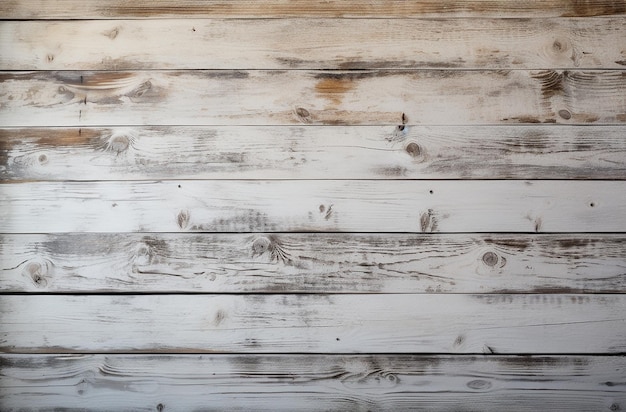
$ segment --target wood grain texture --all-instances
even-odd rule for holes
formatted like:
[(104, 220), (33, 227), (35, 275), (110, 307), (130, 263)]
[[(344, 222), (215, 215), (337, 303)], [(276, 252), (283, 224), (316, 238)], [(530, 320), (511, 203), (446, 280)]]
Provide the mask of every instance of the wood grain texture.
[(317, 410), (334, 411), (359, 410), (500, 411), (504, 410), (527, 411), (545, 410), (558, 411), (592, 410), (609, 412), (621, 409), (626, 402), (625, 384), (626, 361), (625, 357), (587, 356), (426, 356), (404, 355), (255, 355), (2, 355), (0, 359), (0, 403), (5, 411), (38, 411), (69, 408), (83, 408), (100, 411), (118, 410), (151, 411), (169, 411), (210, 410), (302, 411)]
[(398, 125), (409, 124), (440, 125), (466, 124), (470, 125), (515, 123), (622, 124), (626, 122), (626, 71), (562, 71), (554, 70), (532, 71), (461, 71), (457, 70), (391, 71), (232, 71), (43, 72), (0, 72), (0, 124), (7, 126), (203, 125), (360, 124)]
[(179, 232), (183, 231), (222, 232), (336, 231), (343, 232), (626, 232), (626, 181), (457, 181), (241, 181), (224, 181), (98, 182), (45, 182), (0, 184), (0, 208), (10, 219), (0, 220), (0, 231), (7, 233), (87, 232)]
[(210, 20), (192, 19), (160, 20), (49, 21), (0, 21), (0, 70), (123, 70), (146, 69), (342, 69), (461, 68), (465, 69), (624, 68), (626, 64), (626, 26), (623, 18), (595, 18), (573, 19), (438, 19), (300, 19)]
[(269, 293), (521, 293), (626, 293), (626, 239), (624, 235), (489, 235), (319, 234), (153, 234), (74, 234), (60, 235), (0, 235), (0, 292), (87, 292), (116, 292)]
[(51, 352), (115, 353), (148, 352), (152, 353), (211, 352), (273, 353), (463, 353), (534, 354), (613, 354), (626, 352), (626, 295), (540, 295), (510, 294), (488, 295), (438, 294), (281, 295), (168, 295), (5, 295), (0, 302), (0, 352), (32, 353)]
[(462, 126), (280, 126), (163, 127), (89, 128), (0, 128), (0, 181), (43, 180), (234, 179), (476, 179), (626, 179), (626, 140), (621, 126), (477, 126), (469, 128)]
[(44, 0), (4, 0), (0, 5), (0, 15), (7, 19), (104, 19), (130, 17), (134, 18), (193, 17), (281, 18), (286, 17), (391, 17), (395, 18), (416, 17), (504, 17), (591, 16), (622, 15), (626, 14), (626, 0), (530, 0), (522, 2), (514, 0), (421, 0), (415, 1), (393, 0), (374, 1), (366, 0), (328, 0), (324, 1), (298, 0), (231, 0), (227, 2), (219, 0), (137, 0), (130, 2), (126, 0), (110, 0), (105, 3), (98, 0), (58, 0), (53, 2)]

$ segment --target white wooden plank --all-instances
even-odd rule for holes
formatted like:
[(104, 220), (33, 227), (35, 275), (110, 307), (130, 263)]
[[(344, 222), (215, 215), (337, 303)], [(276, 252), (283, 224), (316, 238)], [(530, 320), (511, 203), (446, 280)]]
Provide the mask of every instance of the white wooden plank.
[(586, 16), (625, 15), (626, 11), (626, 2), (622, 0), (586, 0), (582, 1), (560, 0), (529, 0), (522, 2), (511, 0), (420, 0), (413, 1), (397, 0), (329, 0), (321, 1), (299, 0), (230, 0), (226, 3), (222, 0), (135, 0), (131, 2), (124, 0), (109, 0), (104, 3), (98, 0), (57, 0), (52, 2), (44, 0), (4, 0), (0, 5), (0, 15), (8, 19), (103, 19), (127, 17), (138, 18), (187, 17), (235, 17), (260, 18), (305, 17), (437, 17), (459, 16), (480, 17), (511, 17)]
[(359, 410), (500, 411), (505, 410), (530, 411), (619, 410), (626, 402), (625, 382), (626, 362), (625, 357), (587, 356), (478, 356), (345, 355), (341, 356), (315, 355), (49, 355), (2, 355), (0, 359), (0, 403), (5, 411), (36, 411), (71, 408), (85, 408), (96, 411), (125, 410), (143, 411), (236, 410), (242, 409), (260, 411)]
[(515, 123), (622, 124), (626, 121), (626, 77), (622, 71), (562, 71), (554, 70), (532, 71), (466, 71), (452, 70), (394, 71), (199, 71), (69, 72), (0, 72), (0, 123), (4, 126), (201, 125), (359, 124), (410, 124), (441, 125), (464, 124), (470, 125)]
[(487, 235), (321, 234), (258, 234), (74, 234), (52, 235), (0, 235), (0, 292), (141, 292), (240, 293), (244, 292), (409, 293), (626, 293), (626, 237), (622, 235)]
[(626, 349), (626, 295), (524, 295), (404, 294), (390, 295), (370, 294), (348, 295), (7, 295), (0, 302), (0, 351), (21, 353), (64, 352), (108, 353), (115, 352), (179, 353), (184, 352), (297, 353), (410, 353), (597, 354), (624, 353)]
[(224, 232), (332, 231), (347, 232), (626, 232), (626, 181), (337, 181), (241, 181), (226, 181), (95, 182), (32, 182), (0, 185), (0, 208), (5, 218), (0, 221), (0, 233), (86, 232), (179, 232), (183, 231)]
[(172, 20), (34, 21), (0, 21), (0, 70), (77, 70), (192, 69), (300, 69), (496, 68), (517, 69), (572, 68), (623, 68), (626, 64), (626, 26), (622, 18), (546, 19), (436, 19), (285, 19), (223, 20), (182, 19)]
[(626, 179), (626, 140), (622, 126), (438, 126), (271, 126), (80, 128), (0, 128), (0, 180), (123, 180), (189, 178), (196, 179), (300, 179), (472, 179), (476, 178), (567, 179)]

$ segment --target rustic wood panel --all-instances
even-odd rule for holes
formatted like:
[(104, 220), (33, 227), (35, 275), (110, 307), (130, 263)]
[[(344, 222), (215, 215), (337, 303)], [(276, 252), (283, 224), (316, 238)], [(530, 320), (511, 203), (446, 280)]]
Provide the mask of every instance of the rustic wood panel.
[(201, 410), (312, 410), (358, 410), (500, 411), (573, 410), (617, 411), (626, 404), (625, 379), (626, 361), (625, 357), (587, 356), (439, 356), (375, 355), (325, 356), (317, 355), (106, 355), (2, 355), (0, 359), (0, 402), (6, 410), (34, 411), (69, 408), (86, 408), (90, 410), (178, 411)]
[(8, 233), (85, 232), (179, 232), (183, 231), (220, 232), (334, 231), (360, 232), (626, 232), (626, 220), (618, 218), (626, 215), (626, 181), (336, 181), (232, 181), (92, 182), (44, 182), (0, 184), (0, 207), (11, 219), (0, 220), (0, 231)]
[(4, 292), (161, 292), (226, 293), (258, 292), (385, 293), (626, 293), (626, 237), (622, 235), (490, 235), (318, 234), (255, 234), (114, 234), (0, 235), (0, 290)]
[(437, 294), (281, 295), (171, 295), (5, 295), (0, 302), (0, 352), (36, 353), (47, 352), (125, 353), (129, 352), (153, 352), (332, 353), (410, 353), (597, 354), (624, 353), (626, 349), (626, 295), (541, 295), (509, 294), (489, 295)]
[(469, 128), (462, 126), (239, 126), (201, 127), (53, 128), (0, 128), (0, 180), (85, 180), (196, 179), (286, 179), (472, 179), (476, 178), (501, 179), (626, 179), (626, 140), (622, 126), (478, 126)]
[(605, 18), (559, 19), (454, 19), (444, 20), (422, 19), (336, 19), (180, 20), (44, 21), (6, 21), (0, 23), (0, 70), (77, 70), (197, 69), (308, 69), (489, 68), (523, 69), (566, 68), (624, 68), (626, 64), (626, 26), (623, 19)]
[(486, 71), (433, 70), (413, 71), (294, 71), (152, 71), (118, 72), (5, 72), (0, 75), (0, 125), (13, 126), (196, 125), (362, 124), (470, 124), (474, 125), (516, 123), (623, 124), (626, 120), (626, 71), (526, 71), (522, 70)]
[(417, 17), (519, 17), (574, 16), (591, 16), (622, 15), (626, 14), (626, 0), (530, 0), (522, 2), (514, 0), (422, 0), (416, 1), (394, 0), (373, 1), (369, 0), (333, 0), (321, 1), (299, 0), (230, 0), (226, 2), (218, 0), (137, 0), (130, 2), (126, 0), (110, 0), (104, 3), (98, 0), (58, 0), (53, 2), (44, 0), (4, 0), (0, 5), (0, 15), (8, 19), (103, 19), (129, 17), (135, 18), (190, 17), (233, 17), (264, 18), (303, 17), (390, 17), (394, 18)]

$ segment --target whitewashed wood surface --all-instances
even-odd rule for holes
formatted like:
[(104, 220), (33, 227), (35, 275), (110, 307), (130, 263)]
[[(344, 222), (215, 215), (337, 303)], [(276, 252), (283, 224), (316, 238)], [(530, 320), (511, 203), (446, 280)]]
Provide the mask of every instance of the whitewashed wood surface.
[(626, 352), (626, 295), (522, 294), (471, 295), (467, 294), (357, 294), (349, 295), (285, 294), (218, 295), (5, 295), (0, 303), (0, 350), (4, 352), (31, 353), (51, 352), (118, 353), (142, 352), (155, 353), (213, 353), (391, 353), (552, 354), (621, 354)]
[(433, 70), (306, 71), (210, 70), (163, 71), (162, 70), (122, 72), (64, 71), (0, 72), (0, 123), (4, 126), (93, 126), (116, 125), (132, 126), (147, 125), (277, 125), (300, 124), (349, 125), (402, 125), (406, 124), (447, 125), (522, 124), (537, 123), (592, 124), (624, 124), (626, 120), (626, 76), (619, 70)]
[(318, 68), (328, 69), (499, 68), (511, 69), (578, 68), (623, 68), (626, 64), (626, 30), (622, 19), (593, 18), (573, 19), (436, 19), (291, 19), (220, 20), (210, 19), (67, 21), (14, 21), (0, 22), (0, 70), (77, 70), (192, 69), (305, 69)]
[(397, 410), (462, 411), (616, 410), (626, 402), (626, 394), (623, 389), (626, 364), (625, 357), (592, 356), (503, 356), (319, 355), (1, 355), (0, 362), (3, 368), (0, 377), (0, 401), (6, 410), (22, 410), (24, 398), (28, 398), (29, 410), (51, 410), (60, 404), (100, 411), (117, 410), (152, 411), (226, 410), (284, 411), (331, 410)]
[(141, 293), (149, 292), (228, 293), (503, 293), (624, 293), (626, 289), (626, 239), (625, 235), (569, 234), (562, 235), (476, 234), (319, 234), (315, 233), (237, 234), (71, 234), (0, 235), (0, 292), (74, 293), (78, 292)]
[(6, 0), (0, 3), (0, 411), (100, 410), (145, 411), (231, 410), (620, 411), (626, 406), (626, 0), (469, 0), (366, 1), (252, 0), (110, 0)]
[(234, 179), (476, 179), (626, 179), (626, 140), (622, 126), (473, 126), (260, 126), (63, 128), (0, 128), (0, 179), (13, 181), (44, 180)]
[(110, 0), (104, 3), (99, 0), (58, 0), (53, 2), (44, 0), (5, 0), (0, 5), (0, 14), (8, 19), (105, 19), (126, 17), (133, 18), (151, 18), (176, 17), (180, 18), (201, 17), (215, 18), (220, 17), (273, 18), (298, 17), (367, 17), (386, 18), (467, 16), (472, 17), (518, 18), (535, 17), (608, 16), (615, 15), (622, 16), (626, 14), (626, 1), (622, 0), (529, 0), (522, 2), (515, 0), (501, 0), (497, 2), (490, 0), (417, 0), (413, 1), (397, 0), (326, 0), (322, 1), (300, 0), (231, 0), (227, 2), (220, 0), (134, 0), (131, 4), (126, 0)]
[(0, 209), (11, 218), (0, 221), (0, 231), (7, 233), (86, 232), (266, 232), (289, 231), (378, 232), (626, 232), (626, 187), (625, 181), (438, 181), (314, 180), (298, 181), (289, 180), (259, 181), (231, 180), (226, 181), (190, 180), (185, 181), (107, 182), (34, 182), (0, 185)]

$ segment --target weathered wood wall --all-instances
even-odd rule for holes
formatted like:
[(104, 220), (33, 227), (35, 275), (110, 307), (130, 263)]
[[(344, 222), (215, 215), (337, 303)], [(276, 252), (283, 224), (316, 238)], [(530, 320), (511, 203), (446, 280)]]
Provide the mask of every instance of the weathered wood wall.
[(626, 407), (626, 0), (471, 0), (368, 1), (242, 0), (77, 1), (6, 0), (0, 4), (0, 372), (0, 411), (92, 410), (143, 410), (147, 411), (238, 410), (619, 411)]

